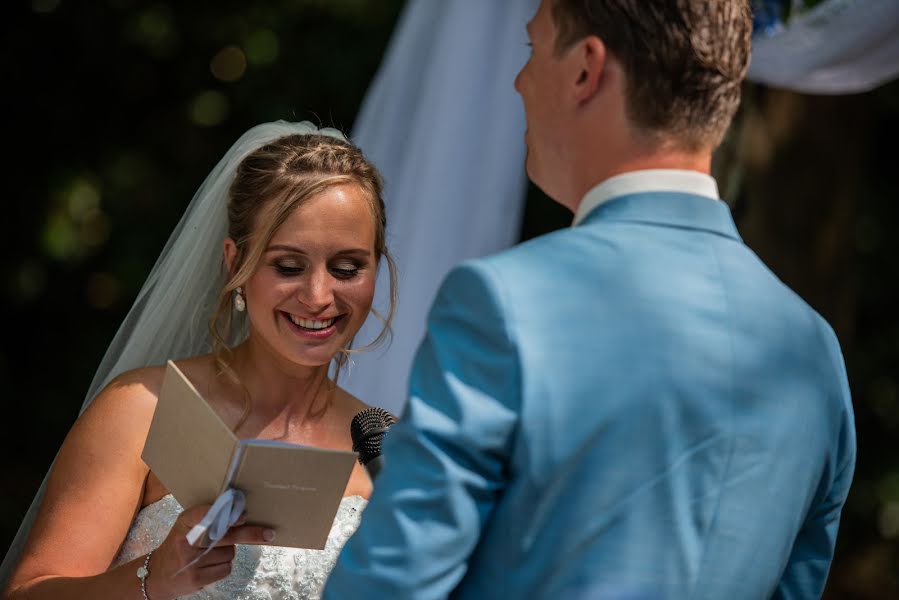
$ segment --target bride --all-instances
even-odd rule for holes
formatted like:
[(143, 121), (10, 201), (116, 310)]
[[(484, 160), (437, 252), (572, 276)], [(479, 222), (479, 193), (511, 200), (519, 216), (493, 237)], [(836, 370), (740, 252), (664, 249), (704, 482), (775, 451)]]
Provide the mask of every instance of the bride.
[[(371, 311), (377, 271), (382, 256), (389, 265), (394, 299), (394, 267), (385, 245), (385, 217), (379, 173), (338, 131), (282, 121), (256, 126), (241, 137), (206, 179), (173, 234), (101, 364), (82, 413), (67, 436), (48, 477), (42, 501), (35, 500), (33, 526), (26, 521), (3, 566), (6, 599), (175, 598), (316, 599), (342, 545), (354, 531), (372, 487), (358, 463), (352, 473), (324, 551), (277, 547), (277, 532), (238, 521), (212, 551), (191, 564), (203, 550), (189, 545), (184, 534), (204, 516), (207, 506), (181, 508), (140, 458), (161, 383), (165, 359), (172, 358), (239, 437), (271, 439), (335, 449), (351, 449), (350, 421), (366, 405), (336, 385), (337, 376), (350, 357), (353, 338)], [(394, 302), (385, 320), (386, 333)]]

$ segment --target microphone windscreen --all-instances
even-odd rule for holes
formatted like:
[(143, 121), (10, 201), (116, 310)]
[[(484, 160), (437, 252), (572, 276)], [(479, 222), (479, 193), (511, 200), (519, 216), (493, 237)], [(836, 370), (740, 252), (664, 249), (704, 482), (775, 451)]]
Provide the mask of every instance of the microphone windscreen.
[(390, 426), (397, 421), (392, 414), (380, 407), (369, 407), (356, 414), (352, 419), (350, 428), (353, 445), (353, 450), (359, 454), (359, 461), (364, 465), (381, 454), (381, 444), (384, 434)]

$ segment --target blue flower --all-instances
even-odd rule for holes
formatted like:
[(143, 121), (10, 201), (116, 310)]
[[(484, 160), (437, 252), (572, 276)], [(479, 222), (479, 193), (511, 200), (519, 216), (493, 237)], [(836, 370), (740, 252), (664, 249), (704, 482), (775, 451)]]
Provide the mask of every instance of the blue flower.
[(783, 16), (789, 8), (790, 0), (750, 0), (753, 16), (753, 26), (755, 35), (771, 35), (782, 30), (784, 26)]

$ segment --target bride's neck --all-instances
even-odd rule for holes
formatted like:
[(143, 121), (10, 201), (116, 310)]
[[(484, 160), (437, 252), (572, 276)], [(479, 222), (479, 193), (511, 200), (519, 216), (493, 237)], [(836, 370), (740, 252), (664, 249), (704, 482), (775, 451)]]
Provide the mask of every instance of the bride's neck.
[(275, 416), (289, 410), (292, 414), (301, 416), (302, 420), (314, 419), (325, 412), (333, 395), (333, 384), (328, 378), (328, 365), (310, 367), (289, 362), (256, 344), (252, 340), (248, 340), (233, 349), (232, 357), (229, 362), (250, 395), (253, 413), (262, 416)]

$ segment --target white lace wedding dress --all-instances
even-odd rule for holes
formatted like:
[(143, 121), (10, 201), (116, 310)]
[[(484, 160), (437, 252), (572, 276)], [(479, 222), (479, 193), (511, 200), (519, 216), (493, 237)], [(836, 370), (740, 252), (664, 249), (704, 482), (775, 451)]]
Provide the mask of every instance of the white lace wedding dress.
[[(320, 598), (324, 582), (334, 565), (343, 546), (359, 525), (361, 514), (368, 501), (359, 496), (349, 496), (342, 499), (324, 550), (314, 550), (269, 546), (238, 545), (231, 575), (191, 595), (182, 597), (183, 600), (306, 600)], [(159, 546), (166, 537), (178, 516), (183, 509), (173, 496), (167, 495), (139, 512), (115, 561), (113, 567), (143, 555)]]

